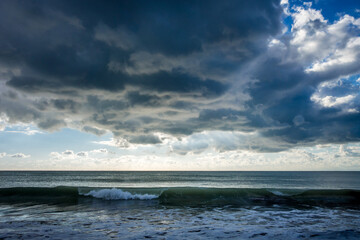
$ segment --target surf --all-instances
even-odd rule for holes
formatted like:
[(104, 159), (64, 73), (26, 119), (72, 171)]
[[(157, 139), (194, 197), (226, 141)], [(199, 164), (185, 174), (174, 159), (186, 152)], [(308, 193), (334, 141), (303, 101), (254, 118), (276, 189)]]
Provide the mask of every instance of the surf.
[(5, 188), (0, 189), (0, 202), (31, 202), (54, 203), (64, 203), (75, 204), (80, 200), (92, 199), (102, 201), (155, 201), (159, 204), (165, 205), (182, 206), (266, 206), (277, 205), (290, 207), (313, 206), (348, 206), (358, 208), (360, 205), (360, 190), (356, 190), (300, 189), (275, 189), (241, 188), (212, 188), (190, 187), (156, 188), (105, 188), (73, 187), (60, 186), (43, 188), (37, 187), (27, 187)]
[(95, 198), (109, 200), (150, 200), (155, 199), (159, 197), (159, 195), (151, 194), (145, 193), (147, 194), (133, 194), (127, 191), (124, 191), (120, 189), (112, 188), (113, 189), (109, 189), (91, 190), (90, 192), (86, 193), (80, 193), (80, 195), (86, 196), (90, 196)]

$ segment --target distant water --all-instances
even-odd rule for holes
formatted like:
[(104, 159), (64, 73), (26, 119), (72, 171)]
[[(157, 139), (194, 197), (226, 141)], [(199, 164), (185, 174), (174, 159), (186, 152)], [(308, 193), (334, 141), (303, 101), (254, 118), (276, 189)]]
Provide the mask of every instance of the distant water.
[(248, 239), (360, 239), (360, 172), (26, 172), (2, 171), (0, 175), (0, 239), (108, 239), (113, 238), (130, 239)]

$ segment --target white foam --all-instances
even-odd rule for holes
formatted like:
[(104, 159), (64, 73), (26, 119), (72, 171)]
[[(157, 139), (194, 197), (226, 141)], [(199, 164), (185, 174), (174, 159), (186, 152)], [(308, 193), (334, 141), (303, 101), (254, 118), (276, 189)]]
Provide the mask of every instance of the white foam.
[(281, 196), (288, 196), (288, 194), (286, 194), (280, 191), (276, 190), (267, 190), (270, 192), (274, 194), (274, 195)]
[(158, 195), (150, 194), (133, 194), (129, 192), (121, 190), (122, 189), (111, 188), (113, 189), (107, 189), (93, 190), (87, 193), (81, 195), (87, 196), (91, 196), (97, 198), (108, 200), (149, 200), (158, 198)]

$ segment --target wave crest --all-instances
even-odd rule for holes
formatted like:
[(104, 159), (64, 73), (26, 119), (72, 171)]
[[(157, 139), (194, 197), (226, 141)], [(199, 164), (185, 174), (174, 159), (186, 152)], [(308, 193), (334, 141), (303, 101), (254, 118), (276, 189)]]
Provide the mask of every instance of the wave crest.
[(160, 196), (153, 194), (133, 194), (129, 192), (121, 190), (122, 189), (111, 188), (113, 189), (109, 189), (91, 190), (91, 191), (87, 193), (81, 195), (87, 196), (91, 196), (95, 198), (98, 198), (108, 200), (150, 200), (158, 198)]

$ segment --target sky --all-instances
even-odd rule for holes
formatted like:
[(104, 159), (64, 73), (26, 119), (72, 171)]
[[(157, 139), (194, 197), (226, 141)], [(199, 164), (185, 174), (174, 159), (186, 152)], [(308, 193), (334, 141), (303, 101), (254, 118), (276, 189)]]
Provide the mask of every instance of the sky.
[(89, 1), (2, 0), (0, 7), (0, 170), (228, 170), (360, 170), (360, 3), (356, 0), (330, 0), (302, 1), (298, 0), (206, 1), (171, 1), (159, 0)]

